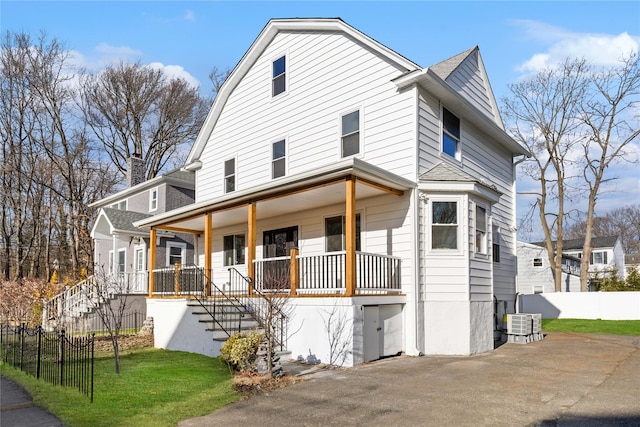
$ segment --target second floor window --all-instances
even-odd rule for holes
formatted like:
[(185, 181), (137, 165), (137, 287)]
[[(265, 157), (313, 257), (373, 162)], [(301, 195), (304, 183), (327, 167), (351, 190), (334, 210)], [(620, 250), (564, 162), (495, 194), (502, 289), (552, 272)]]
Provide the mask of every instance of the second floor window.
[(359, 111), (355, 111), (342, 116), (341, 121), (341, 149), (342, 153), (341, 157), (347, 157), (360, 153), (360, 118)]
[(276, 96), (286, 91), (286, 57), (282, 56), (274, 61), (272, 65), (272, 96)]
[(443, 126), (442, 139), (442, 152), (447, 154), (455, 159), (460, 160), (459, 150), (460, 138), (460, 119), (445, 108), (443, 108), (443, 120), (442, 128)]
[(285, 175), (285, 161), (286, 155), (285, 151), (286, 149), (285, 144), (285, 140), (281, 140), (276, 142), (272, 144), (272, 178), (277, 178), (281, 177)]
[(236, 183), (236, 174), (235, 159), (230, 159), (224, 162), (224, 189), (225, 193), (227, 193), (235, 191)]
[(149, 211), (153, 211), (157, 210), (158, 206), (158, 190), (159, 189), (155, 188), (150, 191), (150, 198)]
[(607, 258), (607, 252), (603, 251), (598, 251), (600, 252), (592, 252), (590, 262), (591, 265), (596, 264), (606, 264), (608, 263)]

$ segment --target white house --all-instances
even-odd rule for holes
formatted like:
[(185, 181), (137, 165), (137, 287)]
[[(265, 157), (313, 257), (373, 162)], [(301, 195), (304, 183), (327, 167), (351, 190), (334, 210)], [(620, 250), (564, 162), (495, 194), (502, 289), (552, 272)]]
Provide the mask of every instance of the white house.
[(49, 329), (55, 326), (62, 327), (61, 321), (70, 327), (69, 323), (91, 311), (90, 290), (96, 277), (114, 284), (113, 296), (127, 295), (127, 312), (136, 312), (144, 316), (146, 310), (146, 297), (148, 293), (148, 273), (153, 269), (194, 263), (194, 239), (192, 234), (167, 231), (157, 233), (153, 245), (156, 249), (156, 262), (149, 264), (148, 254), (151, 244), (149, 231), (136, 227), (134, 222), (190, 204), (194, 202), (195, 172), (178, 169), (145, 181), (143, 160), (133, 155), (128, 159), (127, 184), (125, 189), (89, 205), (99, 211), (90, 234), (94, 244), (94, 274), (49, 300), (45, 306), (42, 325)]
[(472, 354), (491, 350), (504, 312), (514, 312), (516, 260), (514, 158), (528, 152), (505, 133), (478, 46), (425, 69), (338, 19), (278, 19), (269, 21), (220, 89), (184, 167), (195, 172), (195, 204), (135, 221), (136, 226), (150, 230), (150, 265), (159, 256), (155, 238), (162, 232), (192, 233), (199, 268), (178, 271), (156, 270), (150, 277), (147, 313), (155, 319), (155, 346), (218, 355), (220, 347), (191, 297), (247, 301), (274, 293), (273, 274), (285, 273), (288, 316), (284, 341), (292, 356), (324, 362), (337, 359), (330, 346), (336, 339), (347, 346), (341, 363), (348, 366), (392, 354)]
[[(517, 278), (517, 290), (519, 294), (534, 294), (555, 292), (555, 285), (552, 267), (550, 266), (547, 249), (544, 245), (534, 244), (517, 241), (517, 248), (518, 271)], [(575, 256), (564, 254), (562, 256), (562, 292), (581, 292), (580, 282), (581, 260)]]
[[(517, 252), (518, 258), (518, 270), (517, 289), (519, 293), (526, 294), (549, 292), (555, 292), (552, 270), (549, 265), (546, 247), (544, 242), (528, 243), (518, 242)], [(624, 253), (620, 239), (616, 236), (610, 237), (595, 237), (591, 239), (592, 249), (589, 266), (589, 291), (596, 290), (596, 282), (615, 271), (620, 278), (624, 279)], [(562, 281), (563, 285), (562, 292), (580, 292), (580, 264), (585, 239), (563, 240), (563, 272)]]

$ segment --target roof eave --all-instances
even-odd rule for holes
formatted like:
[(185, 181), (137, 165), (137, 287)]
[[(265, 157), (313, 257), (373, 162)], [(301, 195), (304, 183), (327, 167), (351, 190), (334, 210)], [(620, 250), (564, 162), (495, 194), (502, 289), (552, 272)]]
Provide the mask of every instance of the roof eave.
[(220, 209), (231, 206), (268, 198), (274, 194), (289, 190), (294, 190), (302, 186), (311, 186), (350, 175), (382, 185), (403, 191), (415, 188), (416, 183), (405, 178), (392, 174), (385, 170), (372, 165), (356, 158), (351, 158), (332, 164), (271, 182), (256, 186), (246, 190), (230, 193), (220, 197), (196, 203), (145, 219), (134, 222), (134, 227), (147, 228), (163, 224), (169, 221), (176, 221), (197, 215), (203, 214), (214, 208)]

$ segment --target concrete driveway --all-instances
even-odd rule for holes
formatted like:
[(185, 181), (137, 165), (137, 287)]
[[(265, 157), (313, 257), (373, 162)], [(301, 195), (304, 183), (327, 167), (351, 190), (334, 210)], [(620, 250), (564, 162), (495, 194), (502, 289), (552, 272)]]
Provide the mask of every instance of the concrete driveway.
[(543, 341), (527, 344), (505, 344), (493, 352), (469, 357), (396, 357), (342, 370), (325, 370), (311, 376), (308, 380), (277, 391), (251, 397), (227, 406), (209, 415), (180, 422), (180, 427), (221, 425), (236, 426), (464, 426), (640, 426), (640, 337), (551, 333)]

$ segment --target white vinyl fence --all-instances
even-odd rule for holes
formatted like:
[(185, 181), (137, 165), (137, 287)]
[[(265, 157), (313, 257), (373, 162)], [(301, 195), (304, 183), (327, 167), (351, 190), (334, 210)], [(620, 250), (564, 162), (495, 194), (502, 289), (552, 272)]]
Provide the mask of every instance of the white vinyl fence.
[(576, 292), (562, 293), (550, 293), (523, 295), (518, 296), (519, 313), (542, 313), (542, 318), (568, 318), (614, 320), (640, 320), (640, 292)]

